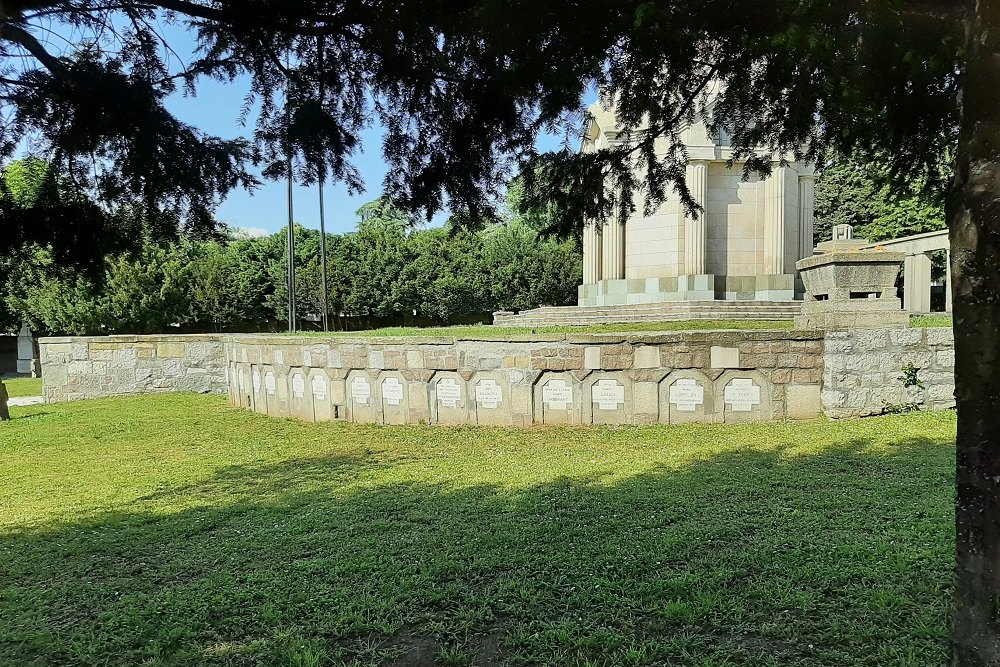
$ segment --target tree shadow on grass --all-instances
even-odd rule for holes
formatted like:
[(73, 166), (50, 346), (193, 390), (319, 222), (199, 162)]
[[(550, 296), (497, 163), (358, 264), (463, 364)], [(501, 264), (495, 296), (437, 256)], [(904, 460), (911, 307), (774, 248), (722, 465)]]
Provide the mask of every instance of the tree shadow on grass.
[[(613, 483), (601, 478), (564, 478), (527, 488), (408, 484), (344, 485), (374, 471), (371, 460), (343, 457), (296, 460), (269, 467), (233, 466), (200, 484), (164, 489), (141, 500), (133, 513), (111, 514), (55, 530), (30, 530), (0, 540), (0, 664), (33, 665), (573, 665), (945, 665), (945, 633), (953, 542), (951, 511), (953, 449), (945, 443), (917, 438), (875, 454), (869, 441), (855, 440), (806, 457), (780, 450), (731, 452), (679, 469), (660, 469)], [(203, 498), (219, 502), (174, 511)]]

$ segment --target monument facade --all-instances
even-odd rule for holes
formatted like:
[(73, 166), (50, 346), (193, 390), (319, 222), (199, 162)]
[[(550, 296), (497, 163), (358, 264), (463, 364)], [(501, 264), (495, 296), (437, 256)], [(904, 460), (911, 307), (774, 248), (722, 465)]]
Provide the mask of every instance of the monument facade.
[[(741, 163), (728, 164), (733, 155), (726, 136), (711, 136), (704, 121), (690, 124), (681, 134), (689, 156), (685, 182), (702, 211), (699, 215), (687, 214), (677, 193), (671, 191), (662, 206), (650, 216), (643, 215), (641, 202), (637, 200), (637, 211), (623, 226), (614, 222), (590, 223), (584, 230), (584, 276), (579, 291), (579, 306), (617, 306), (685, 301), (737, 300), (790, 301), (801, 297), (803, 290), (796, 273), (796, 261), (813, 255), (813, 221), (815, 172), (810, 165), (774, 156), (771, 177), (743, 179)], [(614, 114), (596, 103), (590, 110), (593, 118), (581, 150), (587, 153), (624, 142)]]

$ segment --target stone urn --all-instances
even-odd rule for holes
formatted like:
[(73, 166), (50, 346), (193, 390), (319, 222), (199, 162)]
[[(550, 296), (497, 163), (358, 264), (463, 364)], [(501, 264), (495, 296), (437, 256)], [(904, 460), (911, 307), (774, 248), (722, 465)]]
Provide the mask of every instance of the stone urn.
[(893, 328), (908, 326), (909, 318), (896, 294), (895, 282), (904, 258), (905, 254), (875, 250), (845, 250), (816, 255), (799, 261), (796, 266), (800, 273), (806, 293), (801, 314), (795, 321), (797, 327), (810, 329)]

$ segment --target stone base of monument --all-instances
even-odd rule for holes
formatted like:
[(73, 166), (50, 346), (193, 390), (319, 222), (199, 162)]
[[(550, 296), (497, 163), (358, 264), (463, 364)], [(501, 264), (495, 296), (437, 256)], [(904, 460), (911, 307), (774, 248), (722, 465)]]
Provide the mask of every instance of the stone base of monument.
[(806, 296), (800, 315), (795, 318), (796, 327), (825, 330), (895, 328), (908, 326), (909, 317), (896, 295), (895, 282), (904, 258), (904, 254), (870, 250), (849, 250), (816, 255), (796, 262), (806, 290)]
[(628, 306), (650, 304), (717, 301), (793, 301), (804, 292), (794, 274), (750, 275), (727, 275), (700, 274), (675, 276), (602, 280), (595, 283), (580, 285), (578, 289), (578, 307)]
[(694, 320), (723, 320), (736, 319), (791, 320), (800, 313), (803, 301), (717, 300), (707, 301), (684, 301), (621, 306), (580, 306), (546, 307), (515, 313), (503, 311), (494, 313), (494, 325), (517, 327), (572, 326)]

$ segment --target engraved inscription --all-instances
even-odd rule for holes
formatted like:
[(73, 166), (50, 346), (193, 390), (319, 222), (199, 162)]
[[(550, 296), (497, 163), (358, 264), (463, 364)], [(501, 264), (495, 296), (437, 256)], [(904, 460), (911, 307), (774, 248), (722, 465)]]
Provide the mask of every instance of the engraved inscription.
[(453, 408), (457, 406), (461, 400), (461, 387), (455, 379), (451, 378), (443, 378), (437, 383), (436, 390), (437, 399), (443, 406)]
[(752, 411), (753, 407), (761, 405), (761, 388), (751, 379), (738, 378), (733, 380), (725, 387), (724, 398), (725, 402), (731, 405), (733, 412), (748, 412)]
[(315, 375), (311, 381), (313, 395), (316, 400), (323, 401), (327, 400), (327, 381), (322, 375)]
[(669, 392), (669, 402), (675, 405), (678, 411), (687, 412), (692, 412), (696, 411), (698, 407), (704, 405), (704, 387), (693, 379), (679, 379), (671, 385)]
[(603, 379), (597, 381), (593, 387), (592, 392), (593, 403), (597, 404), (601, 410), (616, 410), (625, 403), (624, 388), (617, 380), (611, 379)]
[(351, 383), (351, 396), (353, 401), (364, 405), (368, 405), (372, 394), (372, 390), (371, 385), (365, 377), (361, 376), (355, 376)]
[(404, 397), (404, 387), (398, 378), (392, 377), (388, 377), (382, 383), (382, 396), (386, 403), (391, 406), (397, 406), (401, 405)]
[(500, 386), (494, 379), (485, 379), (478, 382), (475, 389), (476, 401), (478, 406), (489, 409), (497, 409), (502, 403), (502, 391)]
[(568, 384), (566, 380), (558, 379), (554, 379), (545, 384), (542, 390), (542, 399), (544, 404), (551, 410), (567, 410), (573, 399), (572, 387)]

